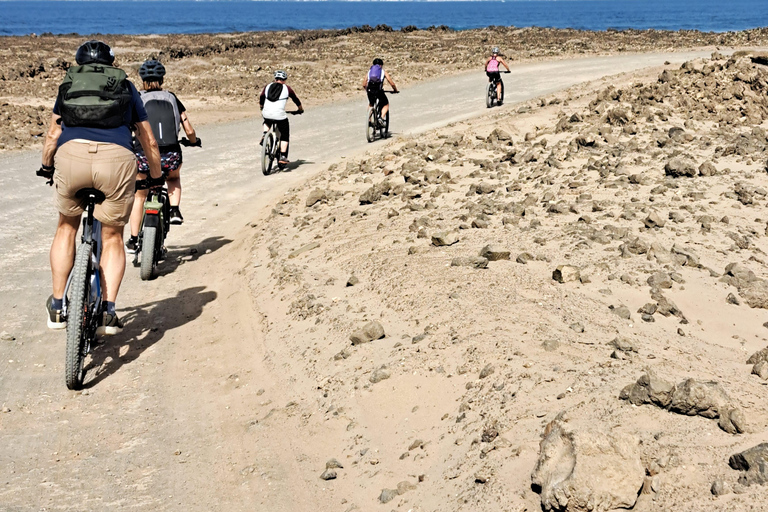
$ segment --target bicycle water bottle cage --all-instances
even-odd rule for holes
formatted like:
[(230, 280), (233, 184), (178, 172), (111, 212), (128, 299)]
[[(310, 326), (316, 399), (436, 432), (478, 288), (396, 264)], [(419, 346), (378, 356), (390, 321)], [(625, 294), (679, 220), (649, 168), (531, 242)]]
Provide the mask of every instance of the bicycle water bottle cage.
[(99, 190), (94, 188), (84, 188), (79, 190), (75, 193), (75, 197), (80, 200), (86, 203), (93, 202), (94, 204), (98, 204), (102, 203), (105, 199), (105, 194)]

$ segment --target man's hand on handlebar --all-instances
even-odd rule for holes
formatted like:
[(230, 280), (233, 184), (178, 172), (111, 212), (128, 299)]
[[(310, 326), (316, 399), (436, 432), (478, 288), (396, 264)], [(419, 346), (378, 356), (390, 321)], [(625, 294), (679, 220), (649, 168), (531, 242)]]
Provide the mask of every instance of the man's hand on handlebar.
[(202, 147), (201, 137), (197, 137), (195, 143), (191, 143), (187, 138), (183, 137), (182, 138), (179, 142), (183, 145), (187, 147)]
[(54, 182), (53, 177), (55, 170), (54, 166), (49, 166), (42, 164), (40, 169), (36, 171), (36, 175), (41, 177), (46, 178), (46, 184), (52, 186)]

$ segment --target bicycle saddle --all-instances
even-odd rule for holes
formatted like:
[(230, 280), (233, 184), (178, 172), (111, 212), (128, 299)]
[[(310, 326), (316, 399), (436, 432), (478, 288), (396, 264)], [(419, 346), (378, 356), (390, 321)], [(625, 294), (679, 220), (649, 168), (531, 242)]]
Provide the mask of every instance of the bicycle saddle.
[(105, 199), (105, 194), (99, 190), (94, 188), (84, 188), (79, 190), (75, 193), (75, 197), (78, 199), (87, 201), (92, 200), (94, 204), (98, 204), (102, 203)]

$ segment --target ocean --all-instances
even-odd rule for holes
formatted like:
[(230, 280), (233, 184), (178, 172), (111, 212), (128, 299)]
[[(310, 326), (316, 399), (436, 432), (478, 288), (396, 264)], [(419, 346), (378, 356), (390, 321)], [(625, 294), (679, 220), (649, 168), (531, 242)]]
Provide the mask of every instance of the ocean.
[(0, 35), (24, 35), (32, 33), (122, 34), (215, 33), (282, 30), (335, 29), (356, 26), (385, 24), (397, 29), (411, 25), (421, 28), (444, 25), (457, 30), (484, 27), (491, 25), (525, 27), (532, 26), (596, 30), (623, 29), (693, 30), (719, 32), (744, 30), (768, 25), (768, 0), (557, 0), (463, 1), (305, 1), (158, 1), (150, 0), (128, 1), (0, 1)]

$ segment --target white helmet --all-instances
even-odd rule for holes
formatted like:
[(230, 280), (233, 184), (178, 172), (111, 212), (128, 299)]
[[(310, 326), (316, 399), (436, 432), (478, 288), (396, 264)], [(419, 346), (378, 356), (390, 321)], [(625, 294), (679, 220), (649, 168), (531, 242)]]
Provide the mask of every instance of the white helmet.
[(277, 80), (287, 80), (287, 75), (286, 71), (282, 70), (277, 70), (274, 74), (274, 79)]
[(499, 54), (500, 52), (500, 51), (499, 47), (493, 47), (492, 50), (492, 54)]

